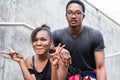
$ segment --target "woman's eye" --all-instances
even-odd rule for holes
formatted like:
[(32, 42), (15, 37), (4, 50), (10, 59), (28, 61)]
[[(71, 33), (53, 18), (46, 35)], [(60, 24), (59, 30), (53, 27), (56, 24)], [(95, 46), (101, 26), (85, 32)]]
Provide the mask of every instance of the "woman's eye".
[(46, 41), (48, 39), (41, 39), (41, 41)]

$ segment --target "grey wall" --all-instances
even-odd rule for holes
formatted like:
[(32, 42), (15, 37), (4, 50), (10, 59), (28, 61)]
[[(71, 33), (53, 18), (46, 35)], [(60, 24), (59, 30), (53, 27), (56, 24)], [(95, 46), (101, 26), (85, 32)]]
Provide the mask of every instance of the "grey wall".
[(21, 0), (23, 1), (19, 0), (0, 0), (0, 21), (4, 21), (17, 22), (24, 22), (28, 24), (36, 27), (44, 23), (46, 23), (51, 26), (52, 30), (55, 29), (64, 27), (66, 25), (65, 18), (65, 6), (68, 0), (55, 0), (57, 1), (53, 0)]
[[(24, 22), (34, 27), (40, 26), (41, 24), (45, 23), (51, 26), (52, 31), (56, 29), (62, 28), (68, 25), (65, 19), (65, 7), (67, 3), (70, 0), (0, 0), (0, 23), (3, 22)], [(119, 47), (120, 49), (120, 37), (118, 37), (120, 32), (120, 25), (115, 22), (111, 19), (105, 15), (103, 15), (103, 13), (85, 1), (86, 9), (86, 16), (84, 20), (84, 25), (89, 25), (87, 26), (93, 27), (100, 30), (103, 34), (103, 35), (105, 42), (106, 47), (105, 50), (105, 55), (107, 56), (105, 61), (107, 70), (108, 80), (115, 80), (120, 79), (120, 75), (119, 77), (120, 71), (120, 55), (109, 57), (108, 56), (108, 55), (115, 54), (119, 52), (120, 52)], [(6, 50), (4, 47), (5, 45), (10, 46), (15, 49), (15, 50), (20, 52), (26, 57), (30, 55), (33, 55), (34, 53), (31, 46), (30, 39), (30, 34), (32, 30), (25, 26), (17, 26), (19, 25), (13, 26), (7, 26), (0, 25), (0, 50)], [(0, 80), (23, 80), (22, 77), (21, 71), (18, 64), (15, 62), (9, 59), (5, 59), (1, 54), (0, 56)]]
[[(14, 50), (20, 52), (26, 59), (26, 57), (34, 54), (31, 44), (30, 39), (31, 29), (27, 28), (23, 26), (0, 26), (0, 51), (3, 50), (8, 51), (5, 47), (5, 46), (9, 46), (13, 48)], [(0, 80), (23, 80), (22, 77), (21, 70), (17, 62), (12, 61), (11, 59), (7, 59), (2, 56), (7, 56), (5, 55), (0, 55)]]

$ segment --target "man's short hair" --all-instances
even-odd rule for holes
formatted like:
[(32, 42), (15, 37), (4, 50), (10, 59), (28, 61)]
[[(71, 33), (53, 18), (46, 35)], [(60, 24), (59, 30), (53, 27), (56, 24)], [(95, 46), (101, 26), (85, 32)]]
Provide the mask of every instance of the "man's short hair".
[(71, 0), (67, 3), (66, 7), (66, 11), (68, 7), (71, 3), (76, 3), (82, 6), (82, 10), (84, 14), (85, 12), (85, 6), (83, 2), (79, 0)]

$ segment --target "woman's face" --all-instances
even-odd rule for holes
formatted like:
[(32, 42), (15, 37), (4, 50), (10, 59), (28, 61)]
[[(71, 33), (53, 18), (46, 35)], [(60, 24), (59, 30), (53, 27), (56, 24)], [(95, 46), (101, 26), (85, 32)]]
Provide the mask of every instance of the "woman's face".
[(52, 42), (50, 39), (50, 36), (47, 31), (41, 30), (42, 31), (38, 31), (33, 42), (32, 43), (34, 50), (36, 53), (36, 54), (41, 55), (43, 55), (49, 52), (49, 49)]

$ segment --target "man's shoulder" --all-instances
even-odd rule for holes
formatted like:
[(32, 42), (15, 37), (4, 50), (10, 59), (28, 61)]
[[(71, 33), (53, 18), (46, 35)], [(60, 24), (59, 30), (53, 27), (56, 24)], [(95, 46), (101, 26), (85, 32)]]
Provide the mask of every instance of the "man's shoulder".
[(97, 33), (95, 34), (100, 33), (101, 33), (99, 29), (88, 26), (84, 26), (85, 30), (87, 30), (87, 32), (90, 32), (94, 34)]
[[(54, 30), (52, 36), (53, 36), (53, 39), (55, 43), (57, 43), (57, 46), (59, 44), (60, 41), (64, 39), (64, 36), (67, 33), (67, 28), (62, 28), (62, 29)], [(55, 44), (56, 45), (56, 44)]]
[(85, 26), (86, 31), (85, 31), (87, 35), (89, 35), (91, 38), (92, 40), (92, 38), (97, 40), (97, 38), (102, 38), (102, 36), (103, 36), (101, 31), (99, 29), (87, 26)]
[(96, 29), (90, 26), (86, 26), (85, 24), (84, 28), (87, 30), (96, 30)]
[(66, 28), (58, 29), (53, 31), (53, 34), (62, 34), (66, 32), (67, 32), (67, 26)]

